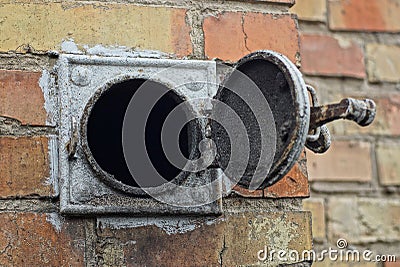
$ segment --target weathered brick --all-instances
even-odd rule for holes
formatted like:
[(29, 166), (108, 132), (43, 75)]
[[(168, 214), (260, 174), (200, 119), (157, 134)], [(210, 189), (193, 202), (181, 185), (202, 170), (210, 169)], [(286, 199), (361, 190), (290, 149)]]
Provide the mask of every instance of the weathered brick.
[(312, 153), (308, 153), (308, 165), (309, 179), (313, 181), (348, 181), (367, 182), (372, 180), (372, 171), (371, 148), (371, 143), (355, 141), (333, 141), (331, 147), (327, 153), (320, 155)]
[(324, 0), (297, 0), (295, 4), (290, 10), (293, 13), (297, 14), (300, 20), (315, 21), (322, 21), (322, 22), (326, 20), (326, 13), (327, 9), (326, 6), (326, 1)]
[(49, 141), (47, 137), (6, 137), (2, 136), (0, 140), (0, 198), (28, 196), (51, 196), (54, 194), (53, 185), (47, 183), (50, 175), (49, 150)]
[(333, 197), (329, 199), (328, 216), (328, 227), (329, 237), (332, 243), (335, 243), (338, 238), (345, 238), (349, 244), (370, 243), (382, 241), (383, 242), (393, 242), (400, 241), (400, 229), (397, 227), (400, 220), (400, 204), (399, 200), (370, 198), (361, 198)]
[(400, 144), (384, 143), (380, 143), (376, 149), (376, 153), (378, 168), (380, 184), (388, 186), (393, 185), (400, 185), (400, 167), (399, 163), (400, 155)]
[(263, 197), (263, 191), (262, 189), (256, 190), (250, 190), (242, 187), (238, 185), (237, 185), (231, 190), (236, 194), (245, 197)]
[(296, 165), (280, 180), (276, 183), (270, 186), (263, 190), (256, 190), (252, 191), (237, 185), (232, 190), (237, 194), (244, 197), (258, 197), (275, 198), (298, 197), (307, 197), (310, 195), (308, 182), (307, 175), (302, 172), (299, 167), (297, 162)]
[(191, 54), (192, 48), (190, 40), (190, 28), (185, 21), (185, 10), (173, 8), (136, 6), (131, 4), (112, 4), (104, 3), (78, 4), (72, 3), (49, 3), (1, 4), (0, 9), (0, 15), (3, 19), (0, 28), (2, 35), (0, 42), (0, 51), (15, 50), (22, 45), (29, 45), (35, 50), (47, 50), (60, 49), (61, 41), (72, 37), (76, 43), (92, 45), (100, 44), (105, 45), (119, 45), (143, 49), (159, 50), (170, 53), (175, 53), (181, 56)]
[(368, 80), (371, 82), (380, 82), (384, 81), (389, 82), (400, 82), (400, 46), (391, 45), (373, 44), (369, 44), (366, 46), (367, 62)]
[(263, 250), (266, 246), (270, 249), (293, 249), (301, 252), (312, 247), (310, 219), (310, 212), (274, 212), (256, 213), (247, 212), (236, 214), (226, 214), (219, 218), (214, 219), (196, 218), (192, 219), (184, 218), (148, 218), (139, 222), (132, 219), (99, 219), (97, 233), (99, 240), (97, 246), (98, 253), (108, 262), (115, 264), (124, 259), (127, 266), (236, 266), (247, 266), (260, 264), (257, 257), (258, 251)]
[(306, 159), (305, 152), (301, 154), (301, 155), (298, 161), (290, 171), (279, 181), (275, 184), (269, 187), (264, 190), (264, 197), (271, 198), (298, 197), (309, 197), (310, 194), (309, 187), (307, 170), (306, 163), (307, 165)]
[(23, 124), (38, 125), (42, 125), (46, 124), (46, 119), (47, 115), (44, 106), (44, 98), (43, 93), (39, 85), (39, 81), (41, 74), (40, 72), (16, 71), (4, 70), (0, 70), (0, 115), (14, 118), (19, 120)]
[(306, 210), (311, 211), (312, 215), (312, 228), (313, 236), (314, 240), (318, 241), (322, 241), (324, 240), (326, 236), (325, 229), (325, 214), (324, 199), (313, 198), (312, 199), (304, 200), (303, 203), (303, 210)]
[(246, 197), (257, 197), (276, 198), (299, 197), (307, 197), (310, 195), (309, 188), (308, 177), (306, 169), (306, 158), (305, 152), (301, 154), (299, 159), (290, 171), (283, 178), (273, 185), (268, 187), (263, 190), (257, 190), (251, 191), (243, 188), (239, 186), (234, 186), (233, 191), (238, 195)]
[(65, 220), (55, 214), (15, 213), (8, 212), (6, 213), (0, 213), (0, 221), (2, 226), (0, 230), (0, 247), (2, 252), (0, 255), (0, 265), (5, 266), (85, 266), (84, 262), (85, 234), (82, 220), (74, 219)]
[(267, 49), (279, 52), (285, 55), (294, 62), (297, 62), (299, 49), (297, 24), (295, 18), (290, 15), (282, 15), (255, 13), (226, 12), (214, 17), (209, 17), (205, 18), (203, 25), (205, 40), (205, 53), (208, 58), (219, 58), (223, 60), (235, 61), (247, 54), (256, 50)]
[(301, 60), (302, 72), (313, 75), (334, 76), (345, 76), (357, 78), (363, 78), (366, 76), (365, 72), (364, 57), (363, 52), (360, 46), (350, 40), (340, 39), (325, 35), (302, 34), (300, 38), (301, 42)]
[(400, 32), (400, 22), (399, 18), (400, 10), (400, 3), (396, 0), (370, 0), (366, 1), (362, 0), (328, 0), (329, 8), (329, 29), (350, 31), (354, 30), (359, 31), (373, 31), (396, 32)]

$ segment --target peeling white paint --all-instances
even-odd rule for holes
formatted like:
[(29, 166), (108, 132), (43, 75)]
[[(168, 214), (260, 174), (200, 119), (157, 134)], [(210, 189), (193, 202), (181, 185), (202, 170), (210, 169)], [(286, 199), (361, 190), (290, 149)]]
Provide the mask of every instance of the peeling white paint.
[(61, 231), (63, 223), (64, 223), (64, 218), (62, 217), (57, 213), (48, 213), (46, 217), (46, 221), (53, 225), (56, 231), (59, 232)]
[(70, 39), (63, 41), (61, 45), (61, 51), (67, 53), (78, 54), (82, 54), (82, 50), (81, 52), (78, 47), (75, 43), (73, 39)]
[[(44, 108), (47, 114), (46, 119), (46, 125), (54, 126), (57, 124), (56, 121), (58, 115), (57, 108), (58, 97), (57, 94), (54, 79), (48, 70), (43, 69), (42, 74), (39, 80), (39, 85), (42, 91), (44, 98)], [(49, 136), (48, 149), (49, 159), (50, 165), (49, 176), (46, 182), (46, 184), (53, 186), (54, 195), (58, 195), (59, 188), (58, 183), (58, 155), (57, 136)]]
[(55, 118), (57, 118), (57, 93), (55, 89), (55, 82), (49, 71), (45, 69), (43, 69), (42, 74), (39, 80), (39, 85), (41, 89), (44, 96), (44, 108), (47, 114), (46, 123), (46, 125), (51, 125), (53, 126), (57, 123), (55, 123)]
[(58, 150), (57, 137), (55, 136), (51, 136), (50, 135), (48, 144), (49, 164), (50, 162), (49, 176), (46, 181), (47, 186), (48, 185), (52, 185), (53, 187), (53, 195), (58, 196), (59, 192), (58, 175)]
[(146, 50), (135, 50), (131, 48), (124, 46), (105, 46), (98, 44), (94, 46), (84, 45), (79, 45), (75, 43), (73, 39), (69, 39), (62, 42), (61, 47), (61, 52), (69, 54), (82, 54), (104, 56), (120, 57), (137, 58), (173, 58), (172, 54), (169, 54), (158, 51)]
[(163, 230), (167, 235), (181, 234), (192, 231), (205, 225), (209, 226), (217, 223), (224, 220), (222, 217), (217, 218), (213, 217), (194, 218), (180, 217), (163, 217), (157, 218), (151, 217), (137, 218), (115, 217), (104, 217), (97, 219), (97, 225), (98, 227), (115, 229), (134, 228), (149, 226), (153, 225)]

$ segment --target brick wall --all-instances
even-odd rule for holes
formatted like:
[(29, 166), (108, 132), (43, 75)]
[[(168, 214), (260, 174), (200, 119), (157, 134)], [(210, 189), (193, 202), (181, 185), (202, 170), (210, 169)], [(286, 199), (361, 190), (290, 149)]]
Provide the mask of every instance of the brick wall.
[[(297, 0), (291, 11), (298, 14), (300, 29), (300, 44), (302, 72), (306, 75), (306, 81), (317, 88), (321, 103), (335, 102), (346, 96), (375, 99), (378, 106), (376, 121), (368, 128), (360, 128), (350, 123), (336, 122), (329, 126), (333, 137), (332, 148), (322, 156), (307, 152), (308, 168), (311, 187), (311, 198), (304, 202), (304, 208), (313, 211), (313, 223), (314, 245), (320, 249), (335, 245), (338, 238), (345, 238), (352, 248), (371, 249), (376, 253), (395, 254), (400, 259), (400, 141), (399, 137), (400, 33), (400, 1), (382, 0)], [(400, 266), (399, 263), (364, 263), (359, 266)], [(317, 266), (332, 266), (327, 262), (315, 264)]]
[(284, 179), (269, 189), (251, 192), (238, 187), (235, 195), (223, 200), (224, 214), (216, 218), (203, 218), (179, 216), (171, 217), (117, 218), (103, 216), (75, 217), (61, 215), (59, 211), (59, 194), (57, 184), (57, 160), (52, 157), (58, 134), (58, 118), (49, 107), (45, 95), (53, 92), (42, 91), (41, 78), (51, 72), (57, 58), (57, 53), (71, 49), (71, 44), (62, 41), (73, 39), (79, 50), (97, 45), (108, 46), (126, 46), (135, 49), (155, 50), (171, 54), (176, 58), (207, 59), (218, 58), (232, 62), (256, 49), (272, 49), (283, 53), (299, 66), (299, 39), (297, 18), (288, 11), (294, 0), (240, 1), (137, 1), (80, 1), (76, 2), (44, 1), (2, 1), (0, 7), (0, 225), (0, 265), (7, 266), (226, 266), (259, 264), (256, 253), (266, 245), (274, 245), (278, 248), (303, 250), (311, 248), (310, 212), (302, 212), (301, 199), (310, 195), (304, 155)]

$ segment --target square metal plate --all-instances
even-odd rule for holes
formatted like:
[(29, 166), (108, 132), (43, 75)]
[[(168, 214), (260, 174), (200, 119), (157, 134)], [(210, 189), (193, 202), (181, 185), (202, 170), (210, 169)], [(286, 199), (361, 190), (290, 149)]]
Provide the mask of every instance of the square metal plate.
[[(97, 176), (82, 150), (82, 135), (77, 135), (77, 142), (76, 151), (73, 158), (69, 157), (68, 145), (74, 132), (74, 128), (79, 129), (86, 104), (99, 88), (107, 84), (130, 78), (153, 78), (165, 84), (187, 99), (205, 98), (214, 96), (217, 90), (216, 84), (216, 64), (212, 61), (160, 59), (156, 58), (124, 57), (66, 54), (61, 54), (56, 66), (57, 80), (57, 86), (60, 108), (59, 135), (59, 160), (60, 194), (61, 212), (69, 214), (131, 214), (135, 215), (152, 214), (221, 214), (221, 198), (211, 203), (202, 206), (192, 207), (181, 207), (169, 205), (158, 201), (150, 197), (132, 195), (113, 188), (105, 184)], [(207, 169), (202, 175), (201, 179), (205, 179), (219, 175), (220, 169)], [(192, 81), (205, 81), (200, 87)], [(191, 179), (200, 179), (195, 174)]]

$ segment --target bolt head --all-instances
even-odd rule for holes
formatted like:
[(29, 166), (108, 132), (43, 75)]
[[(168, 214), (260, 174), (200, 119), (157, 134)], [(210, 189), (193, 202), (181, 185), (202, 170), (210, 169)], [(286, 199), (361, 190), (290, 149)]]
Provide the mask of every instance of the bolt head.
[(75, 85), (80, 86), (85, 86), (89, 84), (92, 76), (92, 71), (84, 67), (80, 66), (78, 66), (73, 69), (71, 73), (71, 80)]

